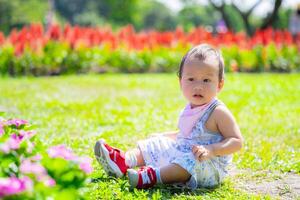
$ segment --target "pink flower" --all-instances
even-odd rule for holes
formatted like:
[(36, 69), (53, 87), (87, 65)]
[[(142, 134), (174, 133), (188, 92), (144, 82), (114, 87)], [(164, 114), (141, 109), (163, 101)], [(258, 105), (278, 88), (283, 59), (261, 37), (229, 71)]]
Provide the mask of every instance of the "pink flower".
[(42, 177), (47, 175), (47, 172), (45, 168), (39, 163), (35, 162), (31, 162), (31, 160), (27, 159), (25, 160), (23, 160), (20, 166), (20, 171), (25, 174), (33, 174), (37, 177), (41, 179)]
[(8, 125), (15, 125), (17, 128), (21, 126), (22, 125), (28, 124), (29, 123), (25, 120), (19, 119), (13, 119), (9, 120), (5, 123)]
[(40, 154), (36, 154), (35, 156), (30, 157), (30, 160), (34, 161), (38, 161), (42, 159), (42, 156)]
[(75, 161), (79, 162), (79, 166), (81, 170), (83, 170), (86, 174), (90, 174), (93, 170), (93, 168), (91, 164), (92, 162), (91, 158), (87, 157), (80, 157)]
[(32, 180), (29, 178), (25, 176), (25, 177), (19, 179), (19, 178), (14, 177), (4, 178), (0, 178), (0, 198), (6, 196), (17, 194), (23, 192), (27, 190), (32, 190), (33, 184)]
[(15, 150), (19, 148), (20, 146), (21, 140), (17, 138), (16, 134), (14, 134), (4, 143), (0, 144), (0, 151), (4, 152), (5, 153), (9, 153), (10, 150)]
[(53, 158), (59, 157), (67, 160), (71, 160), (74, 161), (79, 164), (80, 169), (84, 171), (84, 172), (88, 174), (92, 172), (93, 170), (91, 163), (92, 162), (91, 158), (87, 157), (78, 157), (75, 155), (73, 153), (70, 149), (67, 148), (63, 145), (57, 145), (59, 146), (54, 146), (49, 148), (48, 151), (49, 156)]
[[(24, 137), (31, 137), (34, 132), (25, 132), (25, 131), (21, 133), (24, 135), (18, 135), (14, 133), (12, 134), (8, 140), (4, 143), (0, 144), (0, 151), (4, 152), (5, 153), (9, 153), (10, 150), (15, 150), (20, 148), (20, 145), (24, 139), (27, 139)], [(28, 145), (27, 152), (31, 153), (34, 147), (34, 146), (28, 139)]]
[[(20, 148), (20, 145), (25, 138), (22, 136), (18, 135), (14, 133), (10, 137), (5, 143), (0, 144), (0, 151), (4, 152), (5, 153), (9, 153), (10, 150), (16, 150)], [(27, 144), (28, 142), (27, 151), (29, 153), (31, 153), (34, 147), (34, 143), (33, 145), (28, 139)], [(27, 136), (25, 137), (30, 137), (28, 136)]]
[(21, 164), (19, 170), (20, 168), (21, 173), (26, 174), (34, 174), (37, 179), (39, 182), (43, 182), (45, 185), (50, 187), (55, 185), (56, 184), (55, 180), (51, 178), (48, 174), (46, 170), (40, 163), (36, 162), (31, 162), (35, 160), (35, 159), (39, 160), (40, 158), (39, 156), (35, 156), (25, 160), (23, 160)]
[(22, 143), (22, 139), (19, 138), (16, 134), (12, 134), (8, 141), (7, 141), (11, 150), (12, 149), (14, 150), (19, 148), (20, 146), (21, 141)]
[(28, 137), (28, 139), (35, 135), (36, 133), (36, 131), (28, 131), (20, 130), (19, 132), (19, 136), (17, 136), (21, 139), (27, 139)]
[(55, 186), (56, 185), (56, 181), (49, 176), (47, 176), (44, 181), (44, 184), (49, 187)]
[(0, 122), (0, 136), (4, 134), (4, 128), (2, 124)]
[(72, 160), (76, 159), (76, 157), (71, 150), (67, 148), (63, 145), (57, 145), (59, 146), (54, 146), (49, 148), (48, 151), (49, 156), (53, 158), (57, 158), (58, 157), (63, 158), (67, 160)]
[(0, 144), (0, 151), (1, 151), (6, 154), (9, 153), (10, 149), (9, 145), (7, 142), (5, 143)]

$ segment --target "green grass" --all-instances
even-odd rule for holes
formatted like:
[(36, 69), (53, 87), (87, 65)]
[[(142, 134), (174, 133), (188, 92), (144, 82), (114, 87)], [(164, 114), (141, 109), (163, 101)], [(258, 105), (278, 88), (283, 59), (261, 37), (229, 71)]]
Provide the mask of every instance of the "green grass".
[[(0, 78), (0, 111), (5, 111), (4, 118), (16, 117), (26, 119), (35, 124), (39, 135), (43, 142), (49, 146), (60, 143), (64, 143), (74, 149), (77, 154), (93, 156), (93, 147), (96, 140), (103, 137), (111, 144), (125, 150), (134, 147), (137, 140), (145, 138), (151, 133), (172, 130), (176, 129), (177, 118), (179, 113), (186, 103), (180, 92), (176, 75), (172, 74), (114, 75), (101, 75), (68, 76), (56, 77), (28, 78)], [(300, 139), (300, 74), (227, 74), (225, 86), (219, 97), (228, 106), (235, 116), (239, 124), (245, 140), (244, 149), (234, 156), (234, 162), (238, 168), (258, 172), (262, 170), (270, 170), (275, 173), (294, 171), (300, 173), (299, 155)], [(93, 180), (88, 189), (91, 198), (142, 199), (152, 198), (157, 199), (165, 198), (182, 199), (206, 198), (204, 199), (225, 198), (229, 199), (270, 198), (266, 196), (257, 196), (235, 189), (236, 180), (228, 178), (222, 186), (213, 190), (200, 189), (193, 192), (167, 187), (159, 187), (149, 190), (138, 190), (130, 191), (126, 179), (115, 179), (107, 176), (94, 159), (95, 172), (90, 176)], [(260, 178), (264, 178), (263, 173), (253, 173), (257, 175), (245, 174), (237, 178), (246, 179), (256, 179), (258, 174)]]

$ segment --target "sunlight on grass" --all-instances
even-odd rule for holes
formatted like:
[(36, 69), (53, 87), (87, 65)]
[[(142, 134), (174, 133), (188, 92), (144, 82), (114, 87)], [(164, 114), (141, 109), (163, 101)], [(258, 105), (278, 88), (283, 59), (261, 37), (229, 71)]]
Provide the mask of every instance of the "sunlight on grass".
[[(144, 138), (151, 133), (176, 129), (177, 120), (179, 113), (186, 103), (180, 92), (177, 78), (175, 74), (109, 75), (95, 75), (29, 78), (1, 78), (0, 83), (0, 111), (5, 112), (4, 118), (14, 117), (26, 119), (35, 125), (41, 139), (49, 146), (64, 142), (79, 154), (86, 154), (93, 157), (93, 146), (96, 140), (103, 137), (111, 144), (124, 149), (128, 149), (135, 146), (136, 141)], [(299, 121), (300, 105), (300, 76), (296, 74), (229, 74), (226, 78), (225, 88), (218, 97), (228, 106), (235, 116), (239, 124), (245, 139), (245, 145), (242, 151), (234, 155), (234, 161), (238, 168), (256, 170), (273, 170), (285, 172), (292, 171), (300, 173), (299, 155), (300, 143), (300, 125)], [(149, 197), (159, 199), (167, 197), (176, 199), (193, 198), (198, 195), (208, 198), (226, 198), (230, 199), (256, 197), (239, 191), (235, 191), (229, 179), (221, 188), (207, 192), (197, 190), (195, 194), (181, 193), (177, 191), (173, 192), (163, 187), (158, 190), (140, 191), (129, 192), (127, 179), (114, 180), (106, 176), (101, 168), (94, 159), (95, 171), (92, 176), (99, 181), (90, 185), (91, 197), (115, 197), (145, 199)]]

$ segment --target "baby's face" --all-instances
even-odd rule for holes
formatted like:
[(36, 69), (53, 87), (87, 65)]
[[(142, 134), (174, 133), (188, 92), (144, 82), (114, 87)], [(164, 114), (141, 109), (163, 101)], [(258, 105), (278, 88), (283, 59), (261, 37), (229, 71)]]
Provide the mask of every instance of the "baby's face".
[(182, 77), (180, 80), (180, 84), (182, 92), (185, 97), (191, 104), (192, 108), (209, 103), (212, 99), (216, 97), (217, 93), (222, 89), (224, 81), (222, 79), (220, 82), (218, 76), (219, 72), (219, 68), (217, 62), (211, 61), (208, 59), (203, 61), (199, 61), (196, 57), (195, 59), (187, 59), (183, 67), (182, 73)]

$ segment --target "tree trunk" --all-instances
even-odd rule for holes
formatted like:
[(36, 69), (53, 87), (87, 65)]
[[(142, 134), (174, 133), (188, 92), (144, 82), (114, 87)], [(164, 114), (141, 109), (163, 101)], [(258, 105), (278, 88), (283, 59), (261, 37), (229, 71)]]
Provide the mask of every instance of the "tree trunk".
[(222, 1), (222, 4), (219, 6), (218, 6), (211, 0), (209, 0), (210, 4), (217, 10), (221, 13), (222, 18), (224, 21), (228, 30), (232, 31), (234, 30), (230, 22), (229, 18), (226, 13), (225, 8), (225, 2)]
[[(250, 17), (253, 11), (262, 1), (258, 0), (257, 0), (255, 4), (246, 12), (243, 11), (237, 6), (232, 2), (232, 7), (238, 12), (242, 19), (244, 24), (245, 30), (246, 31), (248, 35), (252, 35), (255, 29), (255, 28), (250, 22)], [(281, 7), (282, 3), (283, 0), (275, 0), (274, 7), (273, 9), (263, 21), (261, 27), (260, 25), (259, 29), (265, 29), (271, 25), (276, 19), (278, 15), (279, 9)], [(223, 18), (228, 29), (233, 30), (233, 28), (227, 15), (225, 11), (225, 2), (224, 0), (220, 1), (223, 2), (219, 6), (214, 3), (213, 0), (209, 0), (210, 4), (217, 10), (220, 12)]]
[(249, 21), (250, 16), (255, 8), (262, 2), (259, 0), (246, 12), (241, 11), (232, 1), (232, 7), (240, 14), (242, 21), (243, 19), (244, 26), (248, 35), (252, 35), (253, 33), (254, 26), (253, 28)]
[(265, 18), (263, 23), (260, 27), (260, 29), (265, 29), (271, 25), (272, 25), (272, 24), (276, 19), (277, 15), (278, 17), (278, 12), (280, 7), (282, 3), (282, 0), (276, 0), (275, 3), (272, 13), (271, 13)]

